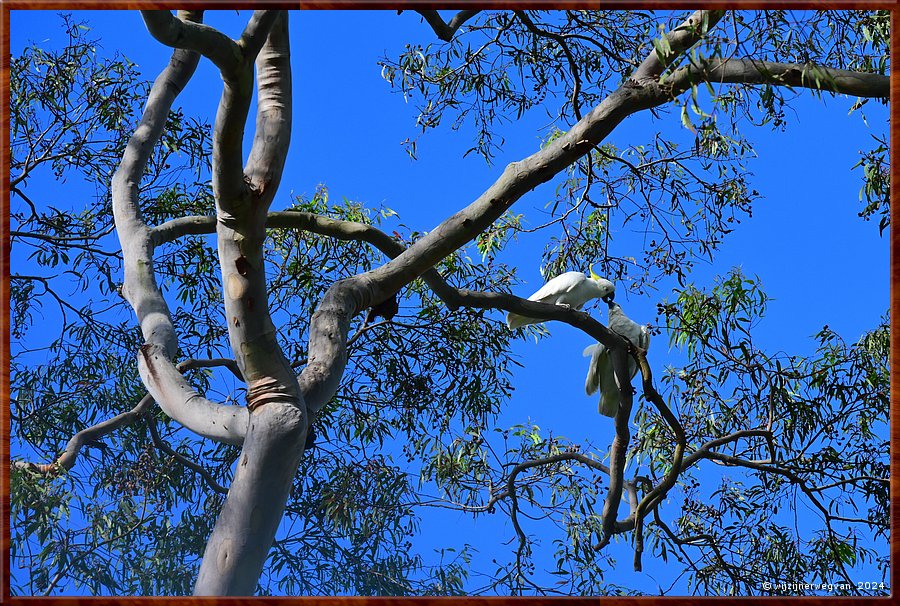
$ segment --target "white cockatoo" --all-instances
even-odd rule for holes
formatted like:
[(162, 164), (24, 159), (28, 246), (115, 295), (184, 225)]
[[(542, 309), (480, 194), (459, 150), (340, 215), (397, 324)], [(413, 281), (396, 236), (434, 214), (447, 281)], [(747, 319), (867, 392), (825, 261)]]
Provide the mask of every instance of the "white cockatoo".
[[(600, 394), (599, 410), (600, 414), (614, 418), (618, 410), (620, 400), (619, 387), (610, 358), (608, 349), (603, 345), (598, 343), (587, 347), (582, 354), (591, 358), (585, 385), (586, 395), (592, 395), (599, 390)], [(624, 314), (620, 305), (608, 300), (609, 312), (608, 328), (626, 338), (638, 347), (645, 350), (649, 349), (650, 335), (646, 326), (639, 325)], [(628, 364), (629, 378), (633, 379), (638, 369), (637, 364), (633, 358), (629, 357)]]
[[(555, 277), (527, 299), (531, 301), (562, 305), (580, 310), (587, 301), (596, 298), (605, 298), (614, 295), (615, 287), (611, 282), (597, 275), (591, 267), (589, 277), (582, 273), (574, 271), (566, 272)], [(539, 323), (544, 320), (531, 318), (510, 312), (507, 316), (507, 325), (511, 330), (529, 324)]]

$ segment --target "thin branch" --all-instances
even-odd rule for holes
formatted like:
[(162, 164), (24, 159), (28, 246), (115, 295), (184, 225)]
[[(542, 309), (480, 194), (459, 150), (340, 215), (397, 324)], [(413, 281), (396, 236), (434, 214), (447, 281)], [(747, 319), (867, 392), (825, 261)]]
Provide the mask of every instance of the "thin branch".
[[(68, 442), (62, 454), (53, 463), (41, 464), (23, 461), (15, 461), (11, 464), (20, 469), (25, 469), (43, 474), (54, 475), (63, 470), (68, 470), (73, 467), (83, 446), (88, 443), (96, 441), (114, 431), (137, 421), (148, 412), (154, 401), (150, 394), (146, 394), (135, 407), (110, 419), (91, 426), (76, 433)], [(234, 360), (226, 359), (188, 359), (179, 363), (176, 367), (180, 372), (196, 368), (225, 367), (232, 371), (238, 379), (243, 379)]]
[(201, 477), (212, 490), (220, 494), (227, 494), (228, 490), (219, 484), (209, 471), (199, 464), (191, 460), (187, 457), (173, 448), (161, 438), (158, 432), (155, 419), (149, 416), (147, 417), (147, 426), (153, 442), (158, 449), (173, 457), (183, 465), (200, 475)]
[(542, 29), (535, 25), (525, 11), (515, 9), (514, 13), (526, 27), (531, 32), (540, 37), (552, 39), (560, 46), (564, 53), (569, 64), (570, 71), (573, 77), (574, 84), (571, 99), (574, 114), (577, 120), (582, 119), (578, 98), (580, 94), (582, 85), (580, 75), (580, 71), (573, 55), (565, 39), (562, 35)]
[(187, 359), (177, 364), (176, 368), (181, 372), (192, 369), (203, 368), (224, 367), (231, 371), (237, 379), (244, 381), (244, 378), (234, 359), (224, 358), (214, 358), (212, 359)]
[(844, 479), (820, 486), (809, 487), (812, 492), (817, 492), (843, 485), (850, 483), (854, 483), (862, 481), (867, 481), (878, 482), (887, 485), (891, 484), (889, 478), (883, 478), (872, 476), (858, 476), (856, 477)]
[(149, 394), (144, 396), (136, 406), (130, 410), (107, 420), (77, 432), (68, 442), (62, 454), (52, 463), (43, 464), (21, 461), (15, 461), (11, 464), (17, 468), (30, 470), (49, 475), (57, 475), (60, 471), (71, 469), (74, 465), (81, 449), (86, 443), (96, 441), (114, 431), (138, 420), (150, 407), (155, 402)]

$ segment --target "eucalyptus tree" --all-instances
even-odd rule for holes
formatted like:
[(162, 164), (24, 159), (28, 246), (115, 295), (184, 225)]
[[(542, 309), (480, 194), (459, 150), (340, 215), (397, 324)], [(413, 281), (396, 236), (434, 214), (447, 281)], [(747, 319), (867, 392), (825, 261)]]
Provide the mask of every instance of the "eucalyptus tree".
[[(538, 107), (552, 107), (558, 127), (534, 154), (504, 167), (482, 195), (454, 209), (431, 232), (380, 229), (392, 211), (329, 201), (325, 188), (283, 210), (272, 210), (290, 146), (293, 92), (287, 11), (255, 11), (237, 40), (203, 23), (203, 11), (141, 11), (149, 36), (173, 49), (169, 63), (149, 87), (138, 80), (126, 58), (100, 59), (81, 24), (65, 21), (70, 43), (58, 54), (33, 47), (11, 61), (12, 250), (30, 250), (29, 272), (12, 272), (13, 339), (13, 561), (29, 572), (15, 592), (52, 594), (64, 583), (98, 593), (304, 594), (629, 593), (601, 574), (613, 539), (633, 540), (634, 568), (641, 571), (648, 536), (654, 557), (679, 559), (696, 593), (760, 593), (763, 580), (852, 580), (859, 565), (889, 561), (873, 544), (886, 540), (888, 513), (886, 430), (888, 403), (887, 318), (855, 345), (823, 328), (813, 357), (764, 352), (753, 344), (751, 330), (768, 300), (757, 281), (734, 270), (709, 288), (688, 281), (697, 258), (710, 258), (760, 194), (749, 187), (741, 162), (754, 151), (740, 129), (762, 124), (783, 125), (794, 93), (887, 101), (889, 14), (885, 12), (460, 11), (448, 23), (437, 11), (416, 11), (441, 42), (382, 60), (382, 75), (394, 88), (422, 100), (418, 124), (425, 131), (448, 119), (476, 127), (472, 150), (490, 160), (501, 146), (495, 125)], [(511, 339), (545, 335), (538, 326), (511, 333), (492, 309), (567, 323), (606, 347), (622, 388), (608, 466), (599, 461), (604, 449), (542, 437), (528, 424), (497, 428), (496, 417), (512, 391)], [(548, 277), (601, 259), (605, 276), (643, 295), (669, 275), (681, 284), (658, 308), (672, 341), (692, 354), (686, 367), (662, 371), (657, 360), (586, 313), (513, 297), (516, 273), (497, 258), (525, 228), (513, 210), (517, 201), (548, 180), (557, 184), (543, 261)], [(410, 548), (425, 506), (439, 504), (480, 518), (501, 510), (514, 528), (512, 553), (492, 571), (472, 570), (466, 549), (433, 566)], [(674, 106), (695, 142), (686, 150), (661, 134), (649, 144), (620, 149), (606, 140), (626, 117)], [(186, 117), (173, 105), (200, 61), (210, 61), (222, 75), (222, 90), (213, 124)], [(30, 197), (27, 185), (40, 174), (94, 181), (99, 195), (76, 213)], [(866, 217), (888, 223), (887, 145), (883, 139), (862, 157)], [(537, 546), (521, 522), (525, 507), (558, 524), (551, 581), (537, 574)], [(628, 222), (655, 234), (637, 261), (608, 255), (609, 234)], [(744, 483), (716, 488), (717, 507), (699, 498), (697, 468), (716, 464), (745, 469)], [(783, 523), (777, 509), (798, 498), (821, 514), (821, 525), (807, 533)], [(28, 345), (39, 313), (57, 320), (60, 334), (39, 347)], [(640, 367), (643, 408), (628, 387), (629, 355)], [(255, 91), (257, 100), (249, 155), (241, 146)], [(839, 593), (884, 593), (884, 587), (847, 584)], [(25, 459), (62, 451), (48, 464)], [(482, 262), (468, 257), (473, 241)]]

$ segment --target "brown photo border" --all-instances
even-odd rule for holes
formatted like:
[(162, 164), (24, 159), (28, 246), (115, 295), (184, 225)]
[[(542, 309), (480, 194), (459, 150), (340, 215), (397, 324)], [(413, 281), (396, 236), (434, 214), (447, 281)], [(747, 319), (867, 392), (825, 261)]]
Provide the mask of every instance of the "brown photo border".
[(0, 154), (0, 333), (0, 477), (0, 495), (2, 499), (2, 526), (0, 530), (0, 603), (29, 604), (175, 604), (187, 601), (211, 606), (294, 601), (320, 605), (353, 606), (445, 606), (461, 604), (482, 606), (564, 604), (568, 606), (586, 606), (600, 603), (618, 606), (660, 603), (675, 606), (733, 600), (743, 605), (783, 603), (826, 606), (863, 603), (892, 604), (898, 581), (900, 515), (896, 506), (900, 479), (900, 429), (895, 421), (890, 423), (890, 493), (891, 497), (890, 574), (891, 597), (654, 597), (239, 597), (10, 597), (10, 489), (9, 485), (10, 319), (9, 114), (10, 10), (58, 10), (184, 8), (222, 9), (229, 8), (278, 8), (308, 10), (459, 8), (497, 9), (510, 8), (553, 9), (571, 8), (612, 9), (770, 9), (891, 9), (890, 132), (891, 163), (890, 292), (890, 349), (891, 355), (890, 420), (900, 419), (900, 322), (897, 312), (900, 302), (900, 237), (897, 232), (900, 222), (900, 163), (894, 161), (894, 152), (898, 147), (897, 103), (900, 99), (900, 70), (895, 62), (900, 55), (900, 0), (788, 1), (736, 0), (729, 2), (672, 2), (665, 0), (550, 1), (532, 0), (482, 2), (459, 0), (438, 3), (416, 0), (390, 2), (379, 0), (309, 0), (286, 2), (277, 0), (235, 1), (228, 0), (171, 2), (80, 0), (0, 0), (0, 124), (2, 143)]

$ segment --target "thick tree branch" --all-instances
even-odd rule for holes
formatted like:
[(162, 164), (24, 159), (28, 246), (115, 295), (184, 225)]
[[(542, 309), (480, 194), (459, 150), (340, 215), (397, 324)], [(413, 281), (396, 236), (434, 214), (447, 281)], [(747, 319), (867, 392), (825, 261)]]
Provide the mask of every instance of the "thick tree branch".
[(686, 66), (676, 69), (665, 82), (672, 87), (675, 95), (690, 89), (692, 85), (700, 82), (723, 83), (765, 84), (802, 88), (851, 95), (868, 98), (888, 98), (890, 93), (890, 76), (838, 69), (812, 64), (791, 64), (745, 59), (710, 59), (702, 64)]
[(153, 248), (149, 236), (149, 229), (142, 218), (138, 190), (144, 169), (165, 126), (166, 118), (173, 102), (193, 75), (200, 56), (190, 51), (175, 50), (168, 65), (155, 81), (150, 91), (143, 115), (127, 145), (121, 162), (112, 180), (112, 201), (114, 220), (123, 252), (125, 278), (122, 293), (136, 311), (145, 341), (160, 345), (171, 358), (177, 350), (177, 339), (167, 306), (157, 285), (153, 271)]
[[(145, 342), (138, 357), (138, 368), (145, 385), (165, 413), (199, 435), (238, 444), (246, 431), (245, 411), (237, 407), (219, 405), (208, 400), (195, 391), (170, 361), (177, 351), (177, 338), (168, 306), (156, 281), (153, 266), (154, 245), (151, 230), (142, 219), (138, 189), (144, 169), (164, 128), (168, 113), (174, 100), (192, 76), (200, 57), (195, 52), (178, 49), (174, 51), (169, 63), (151, 87), (146, 105), (137, 128), (128, 143), (121, 162), (112, 180), (112, 202), (115, 225), (122, 249), (125, 278), (122, 294), (135, 310)], [(183, 19), (200, 19), (200, 14), (179, 13)]]
[(451, 41), (456, 32), (465, 22), (473, 17), (480, 11), (476, 10), (463, 10), (456, 14), (451, 20), (449, 24), (445, 23), (444, 21), (436, 10), (416, 10), (427, 21), (434, 31), (438, 38), (446, 42)]
[(256, 57), (267, 40), (271, 29), (275, 21), (284, 11), (262, 10), (258, 10), (253, 13), (237, 44), (243, 51), (243, 57), (251, 59)]
[(243, 56), (241, 49), (236, 42), (226, 35), (209, 26), (177, 18), (168, 10), (142, 10), (141, 14), (148, 31), (156, 40), (169, 47), (197, 52), (208, 58), (222, 71), (230, 74), (234, 72), (242, 62)]
[(292, 89), (288, 32), (288, 17), (286, 11), (263, 11), (267, 14), (274, 14), (276, 18), (256, 59), (257, 81), (257, 113), (255, 134), (249, 158), (244, 171), (254, 192), (260, 197), (266, 199), (261, 203), (268, 208), (280, 182), (290, 142), (292, 115)]
[(246, 28), (243, 39), (251, 53), (257, 45), (261, 48), (256, 65), (258, 72), (258, 107), (256, 131), (246, 173), (242, 165), (244, 127), (252, 95), (252, 65), (243, 62), (230, 76), (223, 71), (224, 86), (217, 114), (213, 138), (213, 180), (217, 217), (216, 230), (229, 338), (236, 361), (248, 385), (248, 406), (251, 410), (263, 402), (287, 399), (297, 403), (297, 388), (292, 371), (277, 342), (275, 329), (269, 313), (263, 247), (267, 212), (278, 186), (290, 139), (291, 120), (291, 87), (287, 12), (257, 11)]

